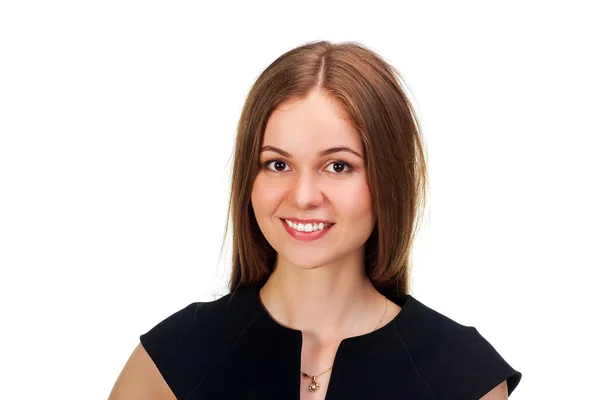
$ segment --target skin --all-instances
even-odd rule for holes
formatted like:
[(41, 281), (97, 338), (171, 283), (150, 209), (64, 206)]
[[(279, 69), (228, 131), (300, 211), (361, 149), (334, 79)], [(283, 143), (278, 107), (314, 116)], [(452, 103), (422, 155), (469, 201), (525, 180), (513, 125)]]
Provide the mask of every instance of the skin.
[(507, 384), (506, 380), (505, 380), (481, 398), (481, 400), (507, 400), (508, 398), (508, 393)]
[[(400, 311), (400, 307), (390, 302), (377, 292), (366, 276), (363, 263), (364, 245), (376, 224), (367, 182), (361, 140), (354, 128), (344, 117), (334, 102), (322, 92), (316, 90), (304, 99), (295, 99), (282, 104), (269, 118), (262, 146), (271, 146), (286, 151), (290, 156), (283, 156), (272, 149), (261, 153), (261, 164), (272, 158), (280, 159), (284, 164), (271, 163), (260, 171), (252, 188), (251, 201), (260, 229), (277, 253), (274, 271), (260, 292), (261, 300), (271, 316), (281, 324), (303, 331), (302, 370), (315, 375), (331, 367), (340, 341), (344, 338), (368, 333), (392, 320)], [(108, 400), (171, 400), (176, 398), (142, 346), (138, 343), (113, 387)], [(291, 237), (283, 227), (280, 217), (327, 220), (336, 223), (322, 239), (311, 242), (301, 242)], [(306, 388), (311, 381), (305, 377), (301, 381), (301, 399), (321, 400), (325, 398), (331, 370), (318, 378), (321, 389), (311, 394)], [(481, 398), (485, 400), (507, 400), (506, 380)], [(320, 157), (319, 152), (335, 147), (347, 147), (357, 153), (342, 152)], [(352, 167), (343, 167), (335, 162), (341, 159)]]
[[(357, 131), (344, 117), (335, 103), (324, 92), (317, 90), (302, 99), (293, 99), (283, 104), (273, 112), (267, 124), (261, 148), (260, 162), (263, 166), (254, 183), (251, 196), (252, 206), (260, 229), (277, 253), (274, 271), (260, 293), (262, 302), (272, 316), (279, 324), (303, 331), (302, 368), (305, 372), (317, 374), (332, 366), (341, 339), (372, 332), (383, 317), (380, 326), (390, 321), (400, 310), (399, 306), (387, 301), (371, 284), (364, 270), (364, 245), (374, 228), (375, 220), (366, 173), (362, 143)], [(281, 221), (282, 217), (290, 218), (327, 220), (335, 224), (325, 236), (318, 240), (309, 242), (299, 241), (288, 234)], [(331, 370), (318, 378), (321, 389), (313, 394), (302, 390), (301, 396), (309, 395), (312, 400), (324, 398)], [(351, 150), (322, 156), (321, 151), (345, 146)], [(303, 378), (302, 387), (309, 384), (310, 380)], [(272, 158), (283, 163), (269, 162)], [(284, 156), (277, 149), (283, 150)]]

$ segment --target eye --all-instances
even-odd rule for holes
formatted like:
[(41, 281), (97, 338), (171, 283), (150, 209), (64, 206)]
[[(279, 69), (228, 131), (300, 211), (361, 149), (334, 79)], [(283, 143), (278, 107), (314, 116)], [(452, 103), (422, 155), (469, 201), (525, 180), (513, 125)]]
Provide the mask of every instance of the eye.
[[(327, 165), (327, 171), (337, 175), (339, 175), (353, 171), (353, 167), (347, 162), (342, 160), (336, 160)], [(285, 172), (287, 165), (284, 160), (278, 159), (269, 159), (263, 163), (263, 168), (265, 168), (272, 172)], [(333, 169), (329, 169), (329, 168), (333, 166)]]
[(350, 164), (342, 160), (337, 160), (332, 162), (332, 163), (328, 165), (328, 168), (332, 166), (333, 166), (333, 170), (329, 170), (327, 171), (331, 172), (338, 174), (341, 174), (351, 172), (353, 168)]
[[(268, 160), (264, 163), (264, 167), (272, 171), (278, 172), (282, 172), (285, 171), (286, 164), (283, 160), (277, 159), (270, 159), (272, 160)], [(275, 170), (274, 170), (268, 166), (272, 164), (273, 164), (275, 168)]]

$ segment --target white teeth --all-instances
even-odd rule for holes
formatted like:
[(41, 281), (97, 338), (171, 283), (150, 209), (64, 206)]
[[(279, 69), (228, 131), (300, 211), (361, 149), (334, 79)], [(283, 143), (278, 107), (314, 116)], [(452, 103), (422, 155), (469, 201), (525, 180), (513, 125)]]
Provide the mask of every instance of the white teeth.
[(322, 230), (327, 227), (331, 225), (330, 224), (318, 223), (308, 224), (298, 223), (298, 224), (293, 222), (289, 220), (285, 220), (289, 227), (295, 230), (302, 232), (312, 232), (320, 230)]

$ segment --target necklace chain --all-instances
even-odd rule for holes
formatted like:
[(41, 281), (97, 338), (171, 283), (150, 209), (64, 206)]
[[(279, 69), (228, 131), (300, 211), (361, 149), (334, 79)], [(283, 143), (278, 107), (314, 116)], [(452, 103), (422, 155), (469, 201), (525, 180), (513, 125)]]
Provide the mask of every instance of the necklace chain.
[[(324, 374), (329, 371), (333, 368), (333, 364), (331, 367), (324, 371), (318, 374), (313, 375), (302, 371), (300, 371), (304, 377), (312, 378), (312, 382), (309, 386), (309, 390), (312, 392), (318, 390), (319, 386), (317, 382), (316, 383), (316, 378)], [(388, 300), (384, 295), (385, 301), (385, 306), (384, 311), (377, 325), (373, 330), (372, 332), (373, 332), (378, 329), (387, 311), (387, 306)]]

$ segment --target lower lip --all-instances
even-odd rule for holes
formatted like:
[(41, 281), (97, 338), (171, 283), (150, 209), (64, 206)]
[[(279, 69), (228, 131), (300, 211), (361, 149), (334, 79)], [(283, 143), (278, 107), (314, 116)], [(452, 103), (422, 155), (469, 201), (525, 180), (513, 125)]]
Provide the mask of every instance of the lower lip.
[(287, 222), (280, 218), (287, 232), (294, 238), (298, 240), (305, 241), (311, 241), (319, 239), (323, 237), (331, 228), (335, 224), (332, 224), (322, 230), (311, 232), (302, 232), (295, 230), (288, 226)]

